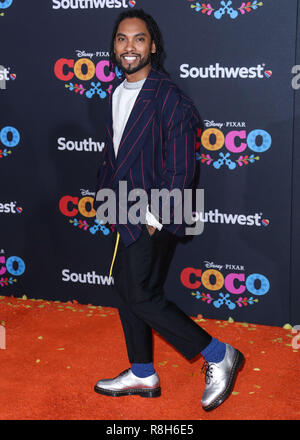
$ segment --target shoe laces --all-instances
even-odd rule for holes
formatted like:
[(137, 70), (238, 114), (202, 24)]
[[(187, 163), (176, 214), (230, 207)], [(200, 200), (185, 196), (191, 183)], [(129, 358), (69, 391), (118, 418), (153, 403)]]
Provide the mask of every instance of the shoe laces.
[(202, 366), (201, 370), (202, 371), (200, 372), (205, 374), (205, 381), (208, 385), (213, 379), (214, 375), (214, 365), (216, 364), (210, 363), (205, 361)]

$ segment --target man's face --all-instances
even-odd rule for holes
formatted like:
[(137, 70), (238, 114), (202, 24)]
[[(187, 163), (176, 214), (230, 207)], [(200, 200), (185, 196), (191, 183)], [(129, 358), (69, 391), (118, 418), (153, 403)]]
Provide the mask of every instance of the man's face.
[(151, 37), (145, 22), (143, 20), (136, 18), (125, 18), (120, 24), (117, 31), (114, 43), (114, 51), (117, 63), (125, 73), (127, 75), (137, 74), (129, 79), (137, 81), (146, 77), (151, 67), (151, 53), (156, 53), (155, 43), (151, 41)]

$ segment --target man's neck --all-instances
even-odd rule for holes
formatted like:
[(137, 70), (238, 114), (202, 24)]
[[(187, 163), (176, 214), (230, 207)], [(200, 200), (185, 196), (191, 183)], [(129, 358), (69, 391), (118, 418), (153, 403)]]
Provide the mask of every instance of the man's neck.
[(151, 64), (149, 64), (142, 69), (132, 74), (129, 74), (125, 73), (126, 80), (129, 82), (137, 82), (147, 78), (148, 75), (151, 69)]

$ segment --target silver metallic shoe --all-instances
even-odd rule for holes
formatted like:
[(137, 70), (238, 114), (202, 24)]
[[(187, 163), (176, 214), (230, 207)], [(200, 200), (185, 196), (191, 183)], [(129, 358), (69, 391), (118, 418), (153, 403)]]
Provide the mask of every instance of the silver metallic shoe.
[(218, 407), (230, 394), (239, 369), (242, 368), (244, 361), (244, 357), (241, 352), (230, 345), (226, 343), (226, 350), (224, 359), (221, 362), (217, 363), (206, 362), (203, 367), (205, 370), (205, 378), (206, 386), (201, 400), (202, 406), (205, 411), (210, 411)]
[(160, 382), (157, 373), (154, 374), (145, 378), (140, 378), (136, 376), (132, 373), (131, 369), (127, 369), (118, 376), (112, 379), (107, 379), (99, 380), (95, 386), (94, 389), (97, 393), (105, 395), (114, 396), (135, 395), (139, 395), (143, 397), (159, 397), (161, 394)]

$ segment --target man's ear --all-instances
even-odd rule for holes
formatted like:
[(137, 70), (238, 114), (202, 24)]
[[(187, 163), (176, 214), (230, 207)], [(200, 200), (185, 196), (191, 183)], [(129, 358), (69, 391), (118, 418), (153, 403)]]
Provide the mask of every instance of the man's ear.
[(152, 41), (151, 49), (151, 53), (156, 53), (156, 46), (154, 41)]

